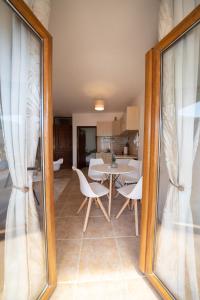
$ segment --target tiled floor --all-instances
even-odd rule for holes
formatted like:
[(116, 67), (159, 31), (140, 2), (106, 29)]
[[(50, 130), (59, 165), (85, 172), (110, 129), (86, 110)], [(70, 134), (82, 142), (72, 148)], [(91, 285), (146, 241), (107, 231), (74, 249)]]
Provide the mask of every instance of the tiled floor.
[[(71, 174), (71, 181), (56, 203), (56, 227), (58, 286), (51, 300), (60, 300), (73, 299), (77, 300), (92, 299), (127, 300), (131, 299), (140, 300), (153, 300), (160, 299), (150, 286), (144, 276), (140, 272), (138, 268), (139, 242), (139, 238), (135, 236), (133, 212), (131, 212), (127, 209), (117, 221), (114, 217), (121, 207), (124, 200), (120, 197), (113, 199), (112, 215), (110, 224), (104, 218), (100, 209), (93, 204), (88, 226), (87, 230), (83, 235), (82, 231), (85, 213), (84, 209), (79, 216), (75, 215), (84, 197), (79, 192), (79, 183), (76, 174)], [(106, 209), (108, 204), (108, 199), (104, 198), (102, 201)]]

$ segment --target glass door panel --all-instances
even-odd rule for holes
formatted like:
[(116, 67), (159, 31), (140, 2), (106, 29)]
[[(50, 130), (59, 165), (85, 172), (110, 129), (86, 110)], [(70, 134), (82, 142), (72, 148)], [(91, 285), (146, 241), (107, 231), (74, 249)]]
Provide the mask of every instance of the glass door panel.
[(43, 41), (21, 17), (5, 1), (0, 0), (0, 262), (0, 299), (18, 299), (23, 300), (36, 299), (44, 292), (48, 285), (49, 271), (48, 267), (47, 236), (46, 226), (47, 222), (46, 213), (44, 158), (43, 125), (44, 112), (43, 107)]
[(184, 300), (193, 299), (200, 299), (200, 185), (199, 181), (200, 175), (200, 52), (200, 24), (197, 24), (169, 47), (161, 53), (161, 79), (160, 124), (158, 170), (157, 195), (157, 209), (154, 248), (153, 272), (176, 299)]

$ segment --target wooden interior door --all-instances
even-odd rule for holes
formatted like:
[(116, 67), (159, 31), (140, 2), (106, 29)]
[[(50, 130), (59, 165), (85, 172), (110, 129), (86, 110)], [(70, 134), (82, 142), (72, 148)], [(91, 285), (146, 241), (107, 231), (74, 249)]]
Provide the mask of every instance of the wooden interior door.
[[(188, 188), (189, 180), (184, 180), (183, 174), (187, 178), (191, 168), (189, 158), (196, 153), (196, 162), (200, 157), (198, 137), (196, 139), (196, 131), (199, 125), (200, 114), (198, 114), (200, 77), (199, 70), (199, 43), (197, 43), (197, 52), (191, 51), (185, 53), (190, 53), (191, 58), (185, 72), (176, 73), (180, 70), (176, 66), (176, 59), (180, 63), (180, 55), (176, 55), (176, 49), (187, 43), (187, 52), (195, 40), (190, 39), (195, 33), (198, 41), (200, 29), (200, 5), (190, 14), (153, 48), (146, 54), (146, 85), (145, 118), (144, 153), (144, 174), (142, 208), (140, 255), (140, 268), (149, 280), (164, 299), (178, 299), (182, 300), (195, 299), (200, 299), (199, 286), (199, 245), (198, 241), (200, 236), (199, 226), (194, 223), (194, 216), (197, 212), (196, 208), (191, 212), (195, 193), (199, 185), (193, 170), (192, 183)], [(172, 58), (175, 63), (172, 73), (166, 72), (168, 58)], [(169, 94), (166, 93), (166, 78), (170, 80), (174, 78), (175, 85), (168, 89)], [(196, 80), (191, 85), (191, 63), (196, 69)], [(186, 125), (193, 127), (193, 131), (186, 136), (183, 142), (183, 138), (188, 127)], [(184, 67), (186, 57), (182, 54), (180, 68)], [(191, 198), (183, 198), (190, 188), (192, 191)], [(196, 91), (192, 97), (187, 92), (195, 87)], [(174, 101), (167, 103), (164, 98), (166, 95)], [(165, 200), (164, 205), (160, 213), (161, 198)], [(174, 152), (169, 161), (169, 149)], [(194, 154), (191, 150), (191, 140), (194, 145)], [(174, 133), (174, 126), (177, 126), (177, 137)], [(186, 78), (186, 84), (182, 87), (182, 81)], [(194, 164), (193, 168), (198, 172), (199, 168)], [(183, 169), (187, 164), (187, 169), (184, 173)], [(170, 117), (172, 121), (166, 123)], [(177, 172), (177, 176), (170, 176)], [(175, 73), (177, 76), (168, 76)], [(180, 103), (185, 105), (180, 108)], [(186, 137), (190, 140), (187, 144)], [(198, 57), (198, 63), (194, 63)], [(198, 200), (194, 204), (198, 206)], [(187, 101), (190, 97), (192, 102)], [(171, 139), (174, 134), (175, 138)]]
[(55, 117), (54, 120), (54, 161), (59, 160), (57, 159), (63, 158), (64, 160), (63, 165), (62, 163), (61, 168), (71, 168), (72, 166), (72, 122), (71, 118)]
[(82, 168), (86, 167), (86, 148), (86, 136), (85, 131), (78, 127), (77, 138), (77, 164), (78, 168), (82, 169)]

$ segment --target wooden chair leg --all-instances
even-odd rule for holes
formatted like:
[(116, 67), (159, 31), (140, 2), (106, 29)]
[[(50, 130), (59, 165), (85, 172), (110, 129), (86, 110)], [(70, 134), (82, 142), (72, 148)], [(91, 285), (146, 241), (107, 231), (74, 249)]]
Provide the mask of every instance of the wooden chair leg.
[(85, 232), (87, 227), (89, 216), (92, 203), (93, 199), (91, 198), (89, 198), (87, 210), (86, 214), (85, 219), (83, 230), (83, 232)]
[(86, 197), (79, 208), (77, 212), (77, 214), (79, 214), (85, 205), (87, 201), (88, 198)]
[(131, 210), (133, 210), (134, 206), (134, 200), (131, 200)]
[(119, 212), (116, 217), (117, 220), (119, 217), (127, 206), (128, 206), (130, 199), (127, 199)]
[(135, 226), (136, 236), (140, 235), (139, 234), (138, 223), (138, 211), (137, 200), (134, 200), (134, 206), (135, 220)]
[(117, 192), (114, 197), (115, 198), (117, 198), (119, 196), (119, 192)]
[(130, 211), (131, 209), (131, 199), (128, 204), (128, 207)]
[(98, 209), (99, 207), (98, 202), (96, 197), (95, 201), (95, 204)]
[(97, 197), (97, 201), (104, 215), (108, 222), (110, 222), (110, 218), (109, 218), (103, 205), (100, 199), (98, 198)]

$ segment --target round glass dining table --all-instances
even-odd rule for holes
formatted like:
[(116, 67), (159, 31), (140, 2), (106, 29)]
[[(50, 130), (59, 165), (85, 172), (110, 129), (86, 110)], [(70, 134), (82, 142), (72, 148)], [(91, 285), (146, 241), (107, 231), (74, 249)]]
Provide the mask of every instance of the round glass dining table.
[(108, 214), (110, 218), (111, 211), (112, 193), (113, 181), (113, 177), (119, 175), (130, 173), (135, 171), (135, 167), (127, 165), (124, 165), (120, 164), (115, 167), (113, 167), (109, 164), (101, 164), (97, 165), (93, 165), (91, 168), (93, 171), (109, 175), (109, 197)]

